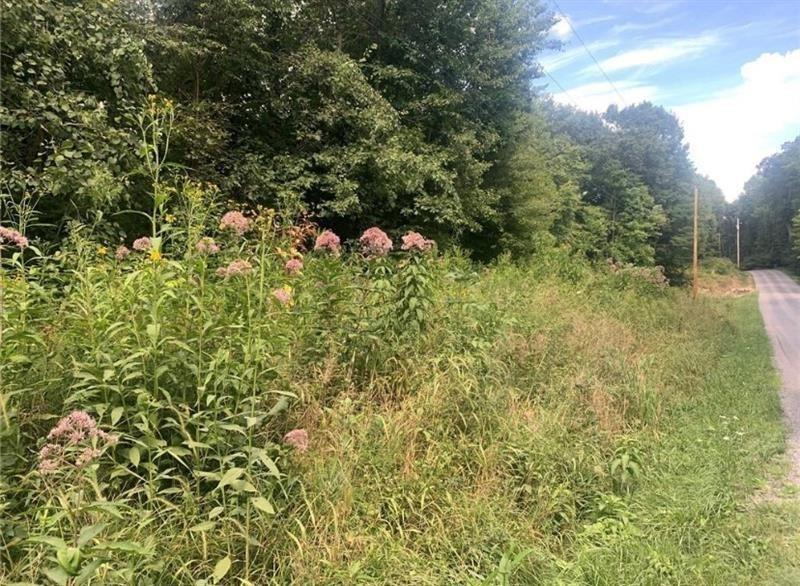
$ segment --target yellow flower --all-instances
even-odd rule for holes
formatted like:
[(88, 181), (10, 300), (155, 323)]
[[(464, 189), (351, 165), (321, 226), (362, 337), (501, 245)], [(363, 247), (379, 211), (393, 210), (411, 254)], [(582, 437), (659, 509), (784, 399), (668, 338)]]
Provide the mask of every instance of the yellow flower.
[(165, 217), (166, 222), (169, 223), (174, 223), (176, 219), (176, 217), (172, 214), (167, 214)]
[(152, 262), (156, 263), (160, 261), (161, 261), (162, 257), (161, 253), (159, 251), (155, 250), (151, 250), (150, 253), (150, 258)]
[(97, 251), (98, 255), (101, 256), (105, 256), (108, 252), (108, 248), (104, 246), (98, 246)]

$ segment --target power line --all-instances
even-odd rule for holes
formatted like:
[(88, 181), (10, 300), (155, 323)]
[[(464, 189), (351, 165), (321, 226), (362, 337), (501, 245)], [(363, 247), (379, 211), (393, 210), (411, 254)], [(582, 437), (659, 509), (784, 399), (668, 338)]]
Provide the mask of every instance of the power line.
[(570, 101), (573, 105), (577, 106), (577, 102), (561, 84), (542, 66), (542, 71), (561, 91)]
[(621, 93), (599, 63), (573, 25), (571, 21), (567, 16), (565, 12), (561, 9), (556, 0), (551, 0), (559, 13), (564, 17), (573, 33), (580, 42), (587, 53), (591, 58), (606, 80), (620, 99), (624, 106), (628, 105)]

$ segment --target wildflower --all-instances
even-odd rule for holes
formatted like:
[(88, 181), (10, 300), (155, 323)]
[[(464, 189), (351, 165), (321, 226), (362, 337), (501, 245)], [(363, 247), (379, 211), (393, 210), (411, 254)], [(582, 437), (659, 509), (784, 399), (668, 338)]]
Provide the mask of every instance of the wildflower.
[(292, 301), (292, 288), (286, 285), (284, 287), (273, 290), (273, 295), (275, 299), (283, 305), (291, 305)]
[(41, 449), (39, 453), (39, 464), (38, 468), (41, 473), (51, 473), (69, 463), (69, 450), (89, 441), (91, 445), (83, 447), (73, 463), (76, 467), (84, 467), (99, 457), (101, 453), (101, 447), (115, 445), (119, 437), (107, 433), (98, 427), (94, 419), (84, 411), (73, 411), (62, 419), (52, 428), (47, 437), (48, 442)]
[(217, 269), (217, 275), (222, 277), (227, 278), (239, 275), (245, 275), (252, 272), (252, 266), (248, 261), (241, 259), (237, 259), (228, 264), (226, 267), (221, 267)]
[(387, 234), (377, 227), (373, 227), (366, 230), (359, 239), (362, 250), (367, 256), (384, 256), (390, 252), (393, 246), (391, 239), (387, 235)]
[(108, 248), (105, 246), (100, 246), (97, 248), (97, 252), (99, 256), (105, 256), (108, 252)]
[(27, 247), (29, 243), (28, 239), (17, 230), (0, 226), (0, 243), (6, 242), (15, 245), (21, 249), (23, 249)]
[(334, 254), (338, 254), (340, 250), (340, 238), (333, 232), (329, 230), (324, 230), (317, 238), (315, 242), (314, 250), (319, 251), (327, 251)]
[(195, 248), (200, 254), (211, 255), (218, 253), (220, 249), (219, 245), (215, 243), (214, 239), (209, 237), (203, 237), (196, 243)]
[(115, 253), (115, 257), (118, 261), (122, 261), (129, 256), (131, 251), (125, 245), (121, 245), (117, 247)]
[(170, 223), (174, 223), (176, 219), (175, 215), (171, 214), (166, 214), (165, 219), (166, 222), (172, 224)]
[(285, 266), (285, 270), (288, 275), (295, 275), (302, 271), (304, 265), (301, 259), (297, 258), (292, 258), (286, 262)]
[(250, 220), (239, 211), (229, 211), (223, 215), (219, 227), (222, 230), (228, 229), (232, 230), (241, 236), (250, 230), (251, 224)]
[(300, 428), (302, 429), (295, 429), (285, 434), (283, 438), (284, 443), (294, 448), (302, 453), (306, 452), (308, 448), (308, 444), (309, 440), (307, 430)]
[(155, 263), (159, 262), (162, 260), (162, 256), (160, 252), (154, 249), (150, 251), (150, 260)]
[(402, 237), (402, 242), (401, 249), (405, 251), (415, 251), (425, 252), (431, 249), (434, 244), (435, 244), (433, 240), (425, 239), (421, 234), (411, 231)]
[(139, 238), (134, 241), (132, 246), (134, 250), (139, 251), (143, 251), (141, 252), (148, 251), (151, 247), (151, 242), (150, 237), (144, 236)]
[(89, 464), (94, 460), (98, 458), (101, 454), (100, 450), (95, 448), (87, 447), (78, 455), (75, 462), (76, 466), (80, 468), (84, 467)]

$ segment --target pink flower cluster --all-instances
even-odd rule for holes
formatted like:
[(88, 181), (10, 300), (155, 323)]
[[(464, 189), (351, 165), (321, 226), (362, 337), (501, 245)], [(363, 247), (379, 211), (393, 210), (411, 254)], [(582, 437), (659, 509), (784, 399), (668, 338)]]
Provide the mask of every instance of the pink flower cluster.
[(290, 303), (292, 299), (291, 292), (285, 288), (278, 288), (273, 291), (273, 295), (275, 299), (283, 305), (286, 305)]
[(225, 267), (219, 267), (216, 272), (218, 276), (225, 278), (248, 274), (252, 272), (252, 265), (246, 260), (242, 259), (238, 259), (231, 262)]
[(231, 230), (241, 237), (251, 229), (251, 221), (239, 211), (229, 211), (223, 215), (219, 227), (222, 230)]
[(432, 240), (424, 238), (422, 235), (416, 232), (411, 231), (402, 237), (402, 242), (401, 249), (405, 251), (416, 251), (425, 252), (431, 249), (435, 242)]
[(115, 253), (115, 257), (118, 261), (122, 261), (126, 259), (130, 255), (131, 251), (125, 245), (121, 245), (117, 247)]
[(28, 239), (15, 229), (0, 226), (0, 243), (6, 242), (15, 245), (21, 249), (28, 247), (29, 243)]
[(387, 234), (377, 227), (371, 227), (365, 231), (359, 239), (362, 251), (368, 256), (384, 256), (392, 250), (393, 245), (392, 241)]
[(316, 238), (314, 249), (316, 251), (326, 251), (334, 254), (338, 254), (340, 250), (340, 238), (333, 232), (329, 230), (325, 230)]
[(43, 446), (39, 453), (39, 471), (43, 473), (50, 473), (70, 464), (69, 453), (86, 442), (91, 442), (91, 445), (83, 445), (74, 460), (73, 465), (79, 468), (86, 466), (99, 457), (102, 451), (100, 447), (115, 445), (119, 438), (115, 435), (109, 434), (98, 427), (94, 419), (84, 411), (74, 411), (60, 420), (47, 436), (48, 443)]
[(144, 252), (150, 250), (151, 246), (151, 242), (150, 237), (144, 236), (134, 240), (132, 245), (133, 249), (137, 251)]
[(195, 248), (200, 254), (209, 255), (217, 254), (220, 250), (220, 246), (215, 242), (213, 238), (209, 237), (203, 237), (196, 243)]
[(308, 432), (304, 429), (295, 429), (285, 434), (283, 438), (284, 443), (294, 448), (302, 453), (307, 452), (309, 441)]
[(286, 262), (285, 266), (285, 270), (288, 275), (292, 276), (297, 274), (302, 271), (304, 265), (301, 259), (297, 258), (292, 258)]

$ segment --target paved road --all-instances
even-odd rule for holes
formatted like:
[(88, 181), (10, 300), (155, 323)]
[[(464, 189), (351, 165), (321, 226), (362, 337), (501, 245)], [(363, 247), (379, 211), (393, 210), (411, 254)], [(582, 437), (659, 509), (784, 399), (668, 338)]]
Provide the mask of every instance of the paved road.
[(752, 272), (758, 292), (760, 309), (769, 335), (772, 342), (776, 365), (781, 372), (783, 383), (781, 402), (792, 429), (788, 449), (794, 465), (789, 479), (800, 485), (800, 285), (781, 271), (775, 270), (758, 270)]

